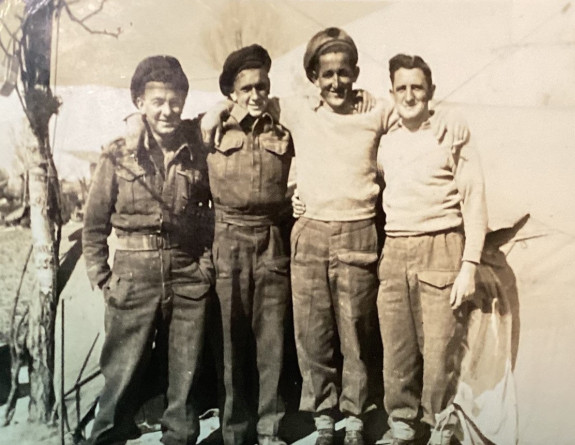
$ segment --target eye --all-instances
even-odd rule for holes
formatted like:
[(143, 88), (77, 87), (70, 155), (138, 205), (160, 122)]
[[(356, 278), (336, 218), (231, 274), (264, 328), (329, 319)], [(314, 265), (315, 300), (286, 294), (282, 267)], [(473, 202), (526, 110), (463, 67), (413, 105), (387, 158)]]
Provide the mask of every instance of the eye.
[(330, 70), (322, 73), (322, 77), (328, 79), (334, 76), (334, 72)]

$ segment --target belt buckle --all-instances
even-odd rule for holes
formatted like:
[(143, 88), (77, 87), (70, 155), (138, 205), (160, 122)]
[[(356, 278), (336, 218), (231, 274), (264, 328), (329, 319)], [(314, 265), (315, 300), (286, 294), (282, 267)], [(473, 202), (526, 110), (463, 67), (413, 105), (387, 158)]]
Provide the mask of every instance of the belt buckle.
[(163, 234), (158, 234), (154, 236), (155, 242), (155, 248), (159, 250), (164, 248), (164, 239), (162, 235)]

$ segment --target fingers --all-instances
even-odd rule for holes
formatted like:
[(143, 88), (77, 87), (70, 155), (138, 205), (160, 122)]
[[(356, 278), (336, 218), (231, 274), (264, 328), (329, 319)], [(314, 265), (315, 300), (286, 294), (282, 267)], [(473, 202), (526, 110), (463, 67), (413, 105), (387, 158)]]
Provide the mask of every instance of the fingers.
[(295, 218), (299, 218), (301, 216), (305, 213), (306, 208), (305, 204), (301, 201), (297, 192), (297, 190), (295, 190), (291, 200), (292, 203), (293, 215)]
[(215, 131), (214, 140), (213, 142), (215, 147), (219, 147), (221, 140), (223, 136), (223, 128), (221, 124), (221, 123), (216, 127)]
[(205, 129), (202, 126), (201, 131), (203, 143), (207, 146), (211, 146), (212, 144), (213, 139), (211, 130)]

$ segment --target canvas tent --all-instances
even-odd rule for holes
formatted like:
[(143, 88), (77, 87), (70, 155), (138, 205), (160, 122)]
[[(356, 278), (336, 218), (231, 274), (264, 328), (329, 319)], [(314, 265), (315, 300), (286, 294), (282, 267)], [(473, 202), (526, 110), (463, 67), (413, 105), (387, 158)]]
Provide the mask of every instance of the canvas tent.
[[(575, 338), (575, 297), (575, 277), (570, 270), (575, 261), (575, 201), (571, 196), (575, 187), (572, 171), (575, 164), (575, 51), (575, 8), (568, 2), (549, 1), (451, 2), (391, 2), (382, 10), (344, 26), (360, 47), (360, 85), (378, 95), (388, 95), (387, 59), (399, 52), (418, 53), (429, 62), (434, 72), (438, 100), (444, 99), (442, 106), (457, 109), (467, 120), (480, 149), (486, 179), (491, 229), (509, 227), (527, 213), (532, 216), (503, 248), (517, 294), (513, 315), (515, 357), (513, 370), (516, 394), (519, 444), (524, 445), (544, 443), (571, 444), (575, 435), (571, 414), (575, 409), (575, 385), (571, 381), (571, 370), (575, 368), (575, 356), (570, 350)], [(63, 291), (65, 334), (65, 379), (67, 391), (78, 381), (89, 380), (80, 389), (70, 392), (68, 416), (71, 424), (78, 422), (93, 403), (101, 382), (101, 377), (89, 378), (97, 373), (103, 311), (101, 297), (89, 288), (81, 257)], [(310, 89), (301, 66), (304, 47), (300, 46), (272, 63), (272, 91), (280, 96)], [(63, 109), (58, 130), (60, 138), (74, 137), (92, 115), (80, 112), (85, 101), (78, 91), (76, 106)], [(214, 92), (201, 103), (207, 106), (219, 97), (214, 83)], [(111, 102), (106, 100), (97, 106), (106, 112)], [(84, 145), (97, 150), (98, 146), (85, 141)], [(69, 104), (76, 93), (70, 89)], [(318, 23), (318, 30), (329, 23)], [(128, 97), (126, 90), (116, 93)]]

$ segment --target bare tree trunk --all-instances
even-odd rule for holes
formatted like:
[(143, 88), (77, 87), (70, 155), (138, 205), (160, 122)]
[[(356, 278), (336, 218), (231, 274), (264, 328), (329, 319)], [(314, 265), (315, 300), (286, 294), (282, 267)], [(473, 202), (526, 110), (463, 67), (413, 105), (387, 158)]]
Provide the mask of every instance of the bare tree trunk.
[(34, 257), (34, 267), (37, 280), (37, 294), (30, 300), (28, 323), (27, 348), (30, 355), (30, 392), (29, 421), (50, 422), (55, 398), (53, 385), (54, 363), (54, 331), (57, 301), (57, 274), (59, 263), (58, 254), (61, 224), (59, 202), (59, 183), (49, 144), (49, 123), (51, 116), (57, 112), (59, 102), (53, 97), (50, 87), (50, 69), (52, 22), (54, 11), (53, 0), (38, 0), (29, 4), (24, 25), (23, 57), (25, 65), (22, 75), (24, 87), (24, 99), (31, 128), (37, 142), (37, 147), (29, 147), (34, 163), (29, 172), (30, 215)]
[(58, 178), (50, 178), (47, 166), (39, 165), (30, 170), (29, 184), (30, 192), (30, 214), (34, 251), (34, 264), (37, 281), (37, 294), (31, 299), (29, 311), (27, 345), (31, 358), (29, 371), (30, 375), (30, 396), (29, 419), (34, 421), (49, 422), (54, 402), (53, 374), (54, 370), (54, 330), (57, 301), (56, 289), (57, 289), (58, 251), (56, 242), (58, 238), (56, 234), (58, 224), (50, 216), (50, 198), (55, 193), (50, 184)]

